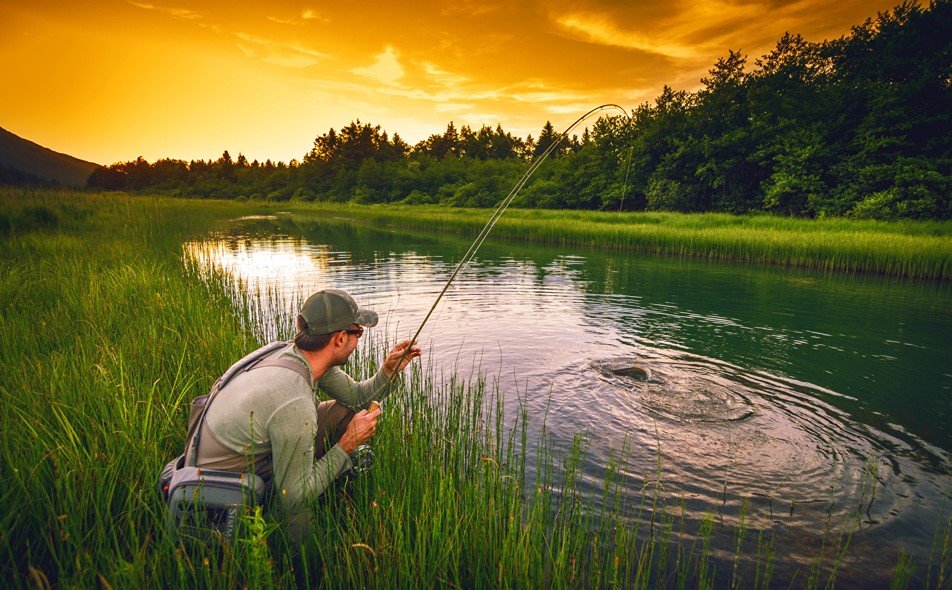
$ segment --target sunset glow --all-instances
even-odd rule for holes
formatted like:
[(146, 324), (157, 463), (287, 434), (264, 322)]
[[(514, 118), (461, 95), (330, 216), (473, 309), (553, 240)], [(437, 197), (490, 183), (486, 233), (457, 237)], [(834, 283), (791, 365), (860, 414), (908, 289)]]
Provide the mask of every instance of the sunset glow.
[(317, 135), (355, 120), (377, 124), (413, 143), (443, 130), (448, 122), (476, 127), (499, 124), (516, 135), (536, 134), (547, 119), (560, 128), (594, 106), (612, 101), (629, 109), (655, 98), (664, 85), (692, 91), (717, 58), (736, 48), (748, 56), (749, 67), (788, 30), (813, 41), (839, 37), (877, 12), (890, 9), (895, 1), (753, 0), (748, 2), (659, 0), (617, 3), (606, 0), (531, 2), (417, 2), (412, 10), (403, 3), (236, 2), (156, 0), (94, 0), (80, 4), (58, 1), (0, 2), (0, 59), (4, 64), (4, 80), (0, 88), (0, 127), (55, 150), (103, 164), (137, 158), (216, 158), (225, 150), (263, 161), (301, 159)]

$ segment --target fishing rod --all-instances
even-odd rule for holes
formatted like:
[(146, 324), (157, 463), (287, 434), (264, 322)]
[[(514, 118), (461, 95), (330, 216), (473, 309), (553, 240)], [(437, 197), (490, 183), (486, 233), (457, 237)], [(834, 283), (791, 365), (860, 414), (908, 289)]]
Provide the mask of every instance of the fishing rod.
[[(400, 367), (407, 355), (442, 298), (458, 274), (472, 259), (496, 223), (532, 175), (547, 158), (578, 125), (598, 113), (608, 110), (618, 110), (624, 117), (629, 118), (628, 112), (617, 104), (607, 103), (594, 108), (580, 117), (563, 131), (556, 141), (552, 142), (543, 152), (536, 157), (523, 175), (510, 190), (506, 197), (500, 202), (487, 222), (461, 259), (437, 296), (396, 365)], [(394, 371), (395, 375), (400, 371)]]

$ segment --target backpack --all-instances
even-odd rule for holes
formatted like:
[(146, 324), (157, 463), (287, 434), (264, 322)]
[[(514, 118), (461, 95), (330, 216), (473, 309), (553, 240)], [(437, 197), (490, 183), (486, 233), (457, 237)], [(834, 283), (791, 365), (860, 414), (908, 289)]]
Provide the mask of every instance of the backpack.
[(238, 518), (249, 509), (263, 502), (267, 487), (265, 481), (252, 471), (237, 472), (199, 468), (196, 463), (202, 425), (209, 407), (220, 391), (238, 374), (262, 367), (276, 366), (295, 371), (310, 382), (309, 370), (291, 359), (266, 359), (269, 355), (287, 346), (286, 342), (276, 341), (265, 345), (235, 362), (215, 383), (207, 394), (195, 398), (191, 404), (185, 452), (166, 464), (159, 476), (158, 493), (168, 508), (167, 524), (171, 533), (186, 540), (206, 543), (217, 540), (234, 541)]

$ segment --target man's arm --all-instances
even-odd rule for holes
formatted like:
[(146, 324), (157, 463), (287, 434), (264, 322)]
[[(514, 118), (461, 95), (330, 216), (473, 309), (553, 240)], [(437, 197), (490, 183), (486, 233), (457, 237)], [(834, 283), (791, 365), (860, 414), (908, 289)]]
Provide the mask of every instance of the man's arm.
[(355, 412), (364, 407), (371, 401), (378, 401), (382, 399), (392, 391), (401, 378), (401, 372), (412, 360), (420, 355), (420, 347), (411, 344), (410, 340), (404, 340), (389, 351), (377, 373), (372, 378), (357, 382), (338, 367), (331, 368), (318, 382), (318, 386), (330, 396)]
[(287, 506), (295, 506), (303, 500), (316, 498), (327, 489), (338, 476), (352, 466), (348, 453), (338, 444), (331, 447), (325, 455), (315, 460), (315, 440), (317, 432), (317, 414), (312, 400), (300, 399), (285, 404), (273, 413), (268, 428), (272, 446), (272, 462), (276, 491)]
[(396, 379), (390, 379), (382, 368), (371, 378), (358, 382), (338, 367), (332, 367), (318, 382), (318, 387), (334, 399), (355, 412), (363, 408), (371, 401), (378, 401), (386, 397), (395, 387)]

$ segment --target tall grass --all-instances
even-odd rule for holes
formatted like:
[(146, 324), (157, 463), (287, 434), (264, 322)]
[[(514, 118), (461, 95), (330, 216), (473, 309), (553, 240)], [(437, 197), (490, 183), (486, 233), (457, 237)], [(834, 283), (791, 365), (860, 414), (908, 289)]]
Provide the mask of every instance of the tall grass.
[(156, 467), (181, 440), (182, 405), (203, 390), (234, 353), (254, 345), (249, 335), (239, 330), (225, 296), (185, 275), (177, 255), (183, 238), (234, 212), (234, 208), (211, 204), (196, 210), (171, 201), (50, 192), (32, 193), (3, 189), (0, 210), (6, 218), (18, 218), (24, 209), (44, 209), (57, 219), (56, 224), (16, 228), (2, 239), (0, 275), (0, 417), (5, 428), (0, 447), (0, 544), (2, 579), (25, 581), (24, 575), (65, 585), (92, 586), (126, 571), (144, 580), (174, 569), (174, 551), (155, 552), (156, 544), (163, 542), (161, 515), (152, 490)]
[[(260, 206), (114, 196), (0, 191), (0, 215), (19, 220), (25, 208), (46, 208), (56, 223), (11, 226), (0, 242), (0, 410), (4, 434), (0, 443), (0, 578), (10, 587), (344, 587), (704, 587), (721, 586), (768, 587), (775, 582), (772, 535), (737, 526), (732, 547), (717, 547), (712, 540), (721, 524), (712, 516), (695, 525), (686, 521), (676, 499), (665, 497), (659, 472), (646, 474), (639, 502), (621, 487), (619, 473), (632, 470), (621, 448), (607, 467), (603, 497), (593, 501), (577, 492), (586, 459), (584, 438), (577, 438), (570, 449), (557, 449), (544, 434), (533, 464), (528, 463), (528, 415), (505, 416), (502, 392), (478, 376), (466, 382), (413, 370), (401, 392), (388, 401), (375, 448), (378, 462), (371, 475), (317, 501), (313, 531), (299, 551), (287, 540), (286, 528), (269, 513), (247, 515), (242, 539), (230, 547), (183, 547), (168, 536), (153, 484), (160, 468), (183, 444), (188, 399), (200, 394), (236, 358), (254, 347), (261, 333), (254, 323), (255, 300), (232, 301), (232, 286), (221, 277), (200, 278), (181, 259), (181, 241), (207, 230), (222, 218), (257, 211)], [(914, 578), (938, 588), (948, 584), (950, 531), (939, 529), (936, 556), (928, 566), (901, 557), (894, 580), (901, 587)], [(824, 547), (810, 571), (795, 579), (812, 588), (835, 580), (838, 547)], [(386, 341), (371, 342), (352, 363), (355, 375), (370, 375)]]
[[(509, 209), (494, 229), (493, 240), (508, 239), (624, 251), (631, 251), (863, 273), (876, 273), (923, 279), (948, 279), (952, 274), (952, 222), (889, 222), (842, 219), (808, 220), (763, 215), (737, 216), (721, 214), (636, 213), (528, 210)], [(312, 204), (294, 206), (295, 211), (348, 216), (358, 220), (429, 232), (438, 231), (476, 235), (489, 216), (489, 211), (426, 206), (372, 206)]]

